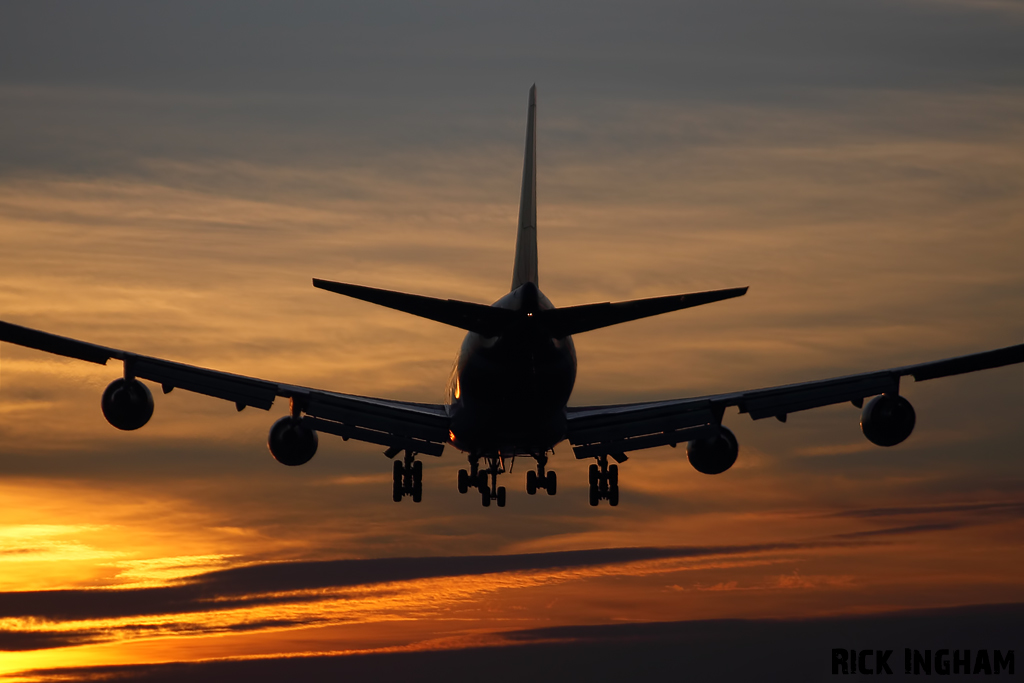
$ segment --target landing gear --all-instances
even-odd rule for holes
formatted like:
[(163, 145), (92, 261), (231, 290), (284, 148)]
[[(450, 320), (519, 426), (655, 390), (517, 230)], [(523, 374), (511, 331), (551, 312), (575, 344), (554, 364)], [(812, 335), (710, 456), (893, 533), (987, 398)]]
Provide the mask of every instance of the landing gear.
[(590, 485), (589, 496), (590, 506), (597, 506), (601, 499), (607, 499), (612, 507), (617, 506), (619, 501), (618, 472), (618, 466), (614, 464), (609, 466), (607, 460), (607, 456), (603, 455), (597, 458), (597, 464), (592, 464), (589, 469), (589, 481)]
[(538, 488), (542, 488), (546, 490), (549, 495), (555, 495), (557, 488), (557, 479), (554, 471), (549, 471), (545, 473), (545, 468), (547, 461), (547, 454), (533, 454), (533, 456), (537, 462), (537, 471), (527, 471), (526, 484), (526, 490), (529, 495), (535, 495)]
[[(497, 502), (498, 507), (504, 507), (506, 502), (506, 488), (497, 486), (497, 476), (505, 471), (503, 458), (499, 455), (489, 456), (469, 455), (470, 470), (460, 469), (458, 475), (458, 488), (460, 493), (467, 493), (470, 488), (476, 488), (481, 497), (481, 504), (485, 507), (489, 507), (492, 500)], [(486, 466), (481, 469), (480, 462), (481, 458), (485, 460)]]
[(393, 501), (400, 502), (406, 494), (411, 496), (414, 502), (419, 503), (422, 499), (422, 462), (415, 459), (415, 453), (407, 450), (403, 461), (395, 460), (393, 471)]
[(486, 473), (479, 471), (479, 456), (473, 456), (469, 456), (470, 470), (460, 469), (458, 473), (458, 489), (461, 495), (467, 493), (470, 488), (477, 488), (482, 494), (487, 485)]

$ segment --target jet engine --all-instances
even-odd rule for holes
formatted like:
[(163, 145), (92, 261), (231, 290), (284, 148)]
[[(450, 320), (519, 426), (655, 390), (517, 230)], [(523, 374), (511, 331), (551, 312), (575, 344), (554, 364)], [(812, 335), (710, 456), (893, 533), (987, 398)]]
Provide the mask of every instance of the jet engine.
[(103, 393), (101, 401), (102, 412), (109, 423), (120, 430), (130, 431), (139, 429), (147, 423), (153, 414), (154, 410), (154, 402), (151, 392), (146, 386), (136, 379), (119, 378), (110, 383)]
[(888, 447), (896, 445), (904, 441), (912, 432), (915, 426), (916, 416), (914, 409), (908, 400), (902, 396), (882, 394), (876, 397), (866, 404), (863, 409), (860, 424), (865, 437), (873, 443), (879, 446)]
[(722, 425), (717, 436), (711, 438), (689, 441), (687, 445), (687, 457), (691, 465), (699, 472), (710, 475), (722, 473), (731, 468), (738, 456), (738, 442), (732, 431)]
[(301, 424), (301, 422), (290, 416), (286, 416), (275, 422), (270, 431), (268, 441), (268, 448), (277, 461), (288, 466), (298, 466), (306, 463), (315, 455), (318, 445), (318, 435), (316, 431)]

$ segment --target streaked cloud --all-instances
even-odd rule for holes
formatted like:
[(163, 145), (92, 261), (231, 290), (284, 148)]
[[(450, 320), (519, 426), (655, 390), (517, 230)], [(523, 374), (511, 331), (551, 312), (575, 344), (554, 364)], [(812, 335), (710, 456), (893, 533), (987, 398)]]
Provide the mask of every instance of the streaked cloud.
[[(102, 1), (79, 7), (16, 2), (0, 26), (0, 319), (140, 352), (280, 381), (417, 401), (438, 402), (461, 332), (311, 289), (311, 276), (490, 303), (508, 288), (520, 176), (526, 88), (539, 83), (541, 285), (558, 305), (749, 285), (743, 299), (579, 336), (578, 404), (701, 395), (900, 365), (1020, 342), (1024, 315), (1024, 95), (1020, 11), (1009, 1), (724, 2), (453, 6), (192, 3), (144, 6)], [(587, 464), (557, 448), (558, 496), (526, 496), (522, 460), (504, 478), (510, 506), (497, 511), (455, 491), (458, 453), (426, 462), (424, 503), (394, 505), (388, 494), (389, 464), (378, 448), (324, 437), (317, 457), (303, 468), (281, 469), (266, 452), (266, 431), (285, 406), (264, 413), (177, 391), (159, 394), (154, 421), (138, 433), (118, 433), (99, 414), (99, 393), (121, 370), (68, 361), (4, 344), (0, 354), (0, 583), (5, 673), (43, 667), (83, 667), (56, 675), (166, 675), (194, 680), (218, 667), (100, 670), (89, 666), (238, 658), (232, 671), (280, 672), (284, 656), (303, 655), (291, 671), (391, 665), (454, 650), (462, 672), (510, 647), (565, 654), (583, 674), (614, 646), (646, 658), (659, 648), (691, 653), (694, 633), (747, 633), (755, 646), (773, 633), (814, 634), (816, 616), (1020, 601), (1022, 386), (1017, 368), (900, 387), (919, 412), (917, 432), (899, 448), (877, 449), (863, 441), (852, 405), (790, 415), (786, 425), (726, 414), (742, 445), (738, 466), (720, 478), (696, 475), (681, 448), (637, 453), (622, 465), (622, 505), (587, 506)], [(1009, 620), (995, 608), (981, 617), (941, 613), (962, 634)]]

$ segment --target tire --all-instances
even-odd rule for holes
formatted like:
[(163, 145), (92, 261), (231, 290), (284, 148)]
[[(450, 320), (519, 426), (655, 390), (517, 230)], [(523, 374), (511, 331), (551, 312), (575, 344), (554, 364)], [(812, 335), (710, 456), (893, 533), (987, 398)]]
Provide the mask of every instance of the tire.
[(486, 472), (480, 472), (478, 476), (477, 487), (482, 495), (485, 491), (489, 493), (489, 489), (488, 476)]
[(481, 493), (481, 501), (483, 507), (489, 507), (491, 502), (490, 494), (489, 490)]
[(619, 502), (619, 491), (618, 486), (614, 486), (616, 487), (611, 488), (608, 495), (609, 504), (613, 507), (617, 506)]
[(589, 501), (591, 506), (597, 506), (599, 501), (599, 491), (596, 485), (591, 485), (589, 491)]
[(412, 464), (412, 477), (414, 486), (422, 482), (422, 473), (423, 467), (421, 461), (415, 460)]
[(535, 495), (537, 490), (537, 475), (535, 471), (529, 469), (526, 476), (526, 490), (529, 495)]
[(395, 461), (393, 469), (393, 480), (396, 486), (400, 488), (404, 474), (404, 466), (402, 461)]
[(598, 485), (599, 479), (599, 467), (595, 464), (591, 464), (589, 468), (589, 484), (593, 487)]
[(414, 503), (420, 503), (422, 499), (422, 484), (418, 483), (414, 485), (412, 494), (412, 498)]
[(468, 482), (469, 478), (468, 473), (465, 469), (460, 469), (458, 473), (458, 489), (460, 494), (464, 494), (467, 493), (469, 487)]
[(618, 465), (611, 465), (609, 468), (609, 486), (610, 490), (618, 490)]
[(557, 480), (556, 475), (554, 471), (548, 471), (546, 478), (546, 490), (548, 495), (555, 495), (557, 488)]
[(397, 503), (397, 502), (401, 502), (404, 493), (400, 482), (396, 482), (393, 486), (393, 501)]
[(498, 507), (505, 507), (506, 497), (506, 490), (503, 486), (497, 488), (497, 503)]

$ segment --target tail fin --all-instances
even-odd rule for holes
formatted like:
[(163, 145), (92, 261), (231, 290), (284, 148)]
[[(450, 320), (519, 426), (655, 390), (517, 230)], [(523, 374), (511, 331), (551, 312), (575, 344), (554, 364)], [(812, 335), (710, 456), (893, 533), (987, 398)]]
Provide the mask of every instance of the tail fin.
[(536, 86), (532, 85), (529, 95), (528, 117), (521, 199), (515, 257), (511, 290), (515, 290), (529, 281), (538, 286), (537, 217), (536, 200)]

